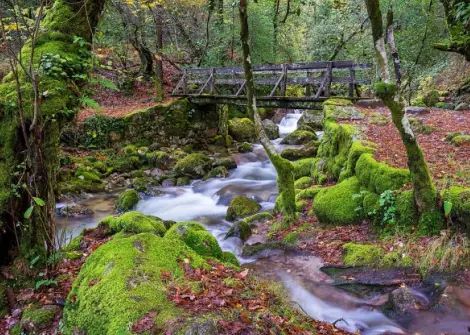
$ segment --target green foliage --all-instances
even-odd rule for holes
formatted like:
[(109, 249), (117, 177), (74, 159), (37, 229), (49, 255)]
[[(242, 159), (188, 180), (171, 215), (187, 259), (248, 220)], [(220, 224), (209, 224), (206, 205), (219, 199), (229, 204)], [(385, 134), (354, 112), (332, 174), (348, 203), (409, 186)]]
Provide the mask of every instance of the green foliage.
[(84, 143), (87, 147), (92, 148), (102, 148), (107, 147), (111, 144), (110, 133), (114, 132), (118, 133), (123, 130), (124, 126), (122, 119), (109, 117), (98, 114), (86, 119), (83, 124), (84, 139)]
[(385, 254), (384, 250), (377, 246), (366, 244), (358, 244), (350, 242), (342, 246), (345, 252), (343, 260), (345, 265), (350, 266), (379, 266)]
[[(461, 187), (457, 186), (453, 186), (443, 192), (443, 198), (445, 203), (452, 204), (450, 212), (448, 209), (448, 215), (454, 224), (456, 224), (458, 229), (463, 231), (470, 235), (470, 223), (468, 219), (470, 216), (470, 188)], [(448, 204), (447, 209), (450, 207)]]

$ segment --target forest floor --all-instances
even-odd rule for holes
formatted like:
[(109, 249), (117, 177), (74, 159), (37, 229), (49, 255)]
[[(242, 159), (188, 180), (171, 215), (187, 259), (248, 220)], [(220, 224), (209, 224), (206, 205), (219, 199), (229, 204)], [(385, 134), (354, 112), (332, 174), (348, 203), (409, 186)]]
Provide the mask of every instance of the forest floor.
[[(427, 113), (409, 116), (411, 122), (432, 174), (439, 188), (447, 187), (451, 184), (461, 184), (469, 187), (470, 175), (470, 143), (465, 143), (460, 146), (453, 145), (446, 137), (452, 133), (459, 133), (470, 134), (470, 111), (454, 111), (439, 109), (432, 109)], [(398, 131), (392, 122), (389, 110), (385, 108), (359, 108), (366, 117), (360, 120), (346, 121), (360, 127), (367, 140), (377, 144), (375, 155), (376, 159), (395, 167), (407, 168), (407, 161), (405, 148), (400, 138)]]

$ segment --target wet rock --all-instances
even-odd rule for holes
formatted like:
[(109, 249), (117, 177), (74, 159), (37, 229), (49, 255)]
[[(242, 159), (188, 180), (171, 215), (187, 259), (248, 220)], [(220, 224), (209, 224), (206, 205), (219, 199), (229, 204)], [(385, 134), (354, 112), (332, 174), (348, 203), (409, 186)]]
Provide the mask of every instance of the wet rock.
[(270, 257), (270, 256), (282, 254), (285, 247), (282, 242), (274, 241), (267, 241), (269, 242), (262, 243), (244, 244), (242, 252), (242, 256), (247, 257), (251, 257), (256, 255), (258, 257)]
[(402, 315), (407, 314), (415, 310), (425, 309), (429, 307), (429, 302), (427, 298), (422, 294), (406, 286), (403, 286), (395, 290), (390, 293), (389, 303), (394, 312)]
[(205, 179), (212, 178), (224, 178), (228, 176), (228, 170), (223, 166), (219, 166), (214, 168), (204, 177)]
[(175, 164), (174, 170), (177, 175), (183, 176), (187, 176), (193, 178), (202, 178), (209, 170), (212, 164), (210, 158), (206, 155), (199, 153), (192, 153), (177, 161), (176, 166)]
[(306, 110), (301, 117), (298, 122), (298, 127), (301, 128), (306, 126), (311, 129), (314, 130), (322, 130), (323, 126), (323, 111), (313, 110)]
[(220, 158), (216, 159), (212, 165), (214, 167), (222, 166), (226, 168), (228, 170), (237, 168), (237, 164), (235, 160), (231, 157), (223, 157), (225, 158)]
[(274, 123), (279, 124), (282, 120), (288, 113), (289, 112), (285, 109), (277, 109), (274, 113), (272, 120)]
[(264, 119), (266, 120), (263, 120), (263, 126), (267, 135), (270, 140), (272, 140), (276, 139), (280, 137), (279, 130), (279, 126), (272, 121), (268, 119)]
[(147, 170), (146, 173), (147, 175), (158, 179), (164, 176), (165, 174), (165, 173), (162, 169), (156, 168), (155, 168), (151, 170)]
[(229, 120), (229, 134), (237, 141), (244, 141), (251, 142), (255, 140), (256, 136), (254, 123), (248, 118), (236, 118)]
[(185, 186), (190, 184), (191, 182), (190, 178), (186, 176), (181, 177), (177, 178), (176, 182), (176, 186)]
[(134, 208), (139, 201), (139, 195), (137, 191), (132, 189), (128, 189), (121, 193), (116, 203), (116, 209), (121, 212), (129, 211), (130, 210)]
[(54, 320), (55, 316), (60, 310), (59, 306), (53, 305), (41, 306), (41, 307), (33, 305), (23, 311), (22, 317), (20, 323), (21, 330), (29, 334), (39, 334), (41, 330), (51, 325)]
[(299, 148), (289, 148), (282, 151), (281, 156), (282, 157), (289, 160), (294, 161), (305, 158), (315, 157), (317, 153), (318, 149), (319, 143), (318, 141), (311, 141), (311, 142)]
[(167, 178), (169, 179), (165, 179), (162, 183), (162, 187), (172, 187), (176, 185), (176, 180), (173, 178)]
[(430, 109), (427, 107), (410, 106), (405, 108), (405, 113), (415, 115), (426, 114), (430, 112)]
[(237, 237), (244, 241), (245, 241), (250, 237), (252, 232), (251, 229), (250, 225), (247, 221), (243, 220), (237, 222), (235, 222), (226, 234), (225, 239), (232, 237)]
[(57, 214), (58, 215), (62, 217), (78, 217), (91, 216), (95, 213), (91, 209), (79, 204), (73, 203), (71, 204), (66, 204), (65, 206), (61, 207), (56, 210)]
[(245, 142), (244, 142), (237, 145), (237, 149), (240, 153), (244, 153), (251, 152), (253, 151), (253, 147), (251, 143)]
[(233, 221), (239, 218), (243, 218), (255, 214), (260, 211), (261, 207), (256, 201), (245, 196), (237, 196), (231, 200), (229, 207), (227, 211), (226, 218), (229, 221)]
[(288, 135), (282, 140), (281, 144), (292, 145), (300, 145), (308, 143), (314, 140), (317, 140), (317, 135), (313, 132), (302, 130), (297, 130)]
[(204, 320), (206, 321), (201, 321), (195, 322), (188, 326), (185, 331), (183, 335), (215, 335), (219, 334), (216, 322), (213, 320)]

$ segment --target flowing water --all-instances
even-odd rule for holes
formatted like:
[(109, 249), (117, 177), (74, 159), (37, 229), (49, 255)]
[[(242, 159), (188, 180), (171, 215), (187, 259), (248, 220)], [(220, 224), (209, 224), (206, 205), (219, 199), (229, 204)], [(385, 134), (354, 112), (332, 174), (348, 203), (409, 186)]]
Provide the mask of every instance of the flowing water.
[[(235, 155), (238, 166), (227, 178), (193, 182), (190, 186), (160, 188), (161, 195), (141, 200), (137, 206), (137, 210), (166, 220), (183, 221), (195, 220), (201, 222), (218, 240), (223, 250), (230, 251), (237, 255), (241, 263), (250, 268), (259, 275), (266, 278), (281, 281), (292, 299), (303, 311), (316, 320), (331, 322), (337, 321), (337, 326), (346, 330), (367, 335), (384, 334), (402, 334), (409, 333), (396, 322), (390, 319), (373, 306), (369, 300), (356, 297), (332, 285), (332, 279), (320, 270), (322, 263), (320, 259), (312, 256), (275, 254), (261, 259), (241, 257), (243, 242), (235, 237), (225, 239), (225, 235), (232, 224), (224, 220), (228, 204), (234, 195), (244, 195), (256, 199), (264, 209), (273, 209), (277, 191), (275, 170), (260, 145), (255, 145), (253, 152)], [(415, 322), (407, 323), (407, 328), (418, 334), (442, 334), (441, 329), (447, 329), (447, 334), (469, 334), (467, 328), (470, 324), (460, 317), (455, 320), (439, 318), (437, 312), (424, 315), (415, 317)], [(103, 215), (111, 213), (109, 198), (92, 205), (88, 198), (89, 205), (99, 209), (95, 216), (76, 221), (58, 223), (65, 229), (72, 227), (73, 234), (82, 229), (94, 226)], [(283, 137), (296, 129), (301, 114), (297, 111), (286, 115), (280, 124), (280, 132)], [(272, 141), (280, 151), (282, 147), (279, 140)], [(441, 326), (432, 326), (433, 323)]]

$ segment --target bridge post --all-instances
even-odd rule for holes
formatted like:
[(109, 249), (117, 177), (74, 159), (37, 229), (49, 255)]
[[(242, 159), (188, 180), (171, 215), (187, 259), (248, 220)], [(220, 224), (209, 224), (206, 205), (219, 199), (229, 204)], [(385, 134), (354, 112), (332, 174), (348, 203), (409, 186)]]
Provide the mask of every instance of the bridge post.
[(325, 97), (329, 97), (331, 93), (331, 88), (333, 69), (333, 62), (328, 62), (328, 63), (325, 75), (326, 75), (326, 80), (324, 92)]
[(215, 68), (211, 68), (210, 73), (210, 77), (211, 79), (209, 85), (210, 94), (212, 95), (214, 94), (215, 86)]
[(281, 82), (281, 96), (286, 96), (287, 82), (287, 66), (286, 64), (282, 64), (282, 72), (283, 78)]
[(185, 69), (183, 69), (182, 84), (182, 91), (185, 96), (188, 92), (187, 91), (187, 70)]
[(350, 79), (349, 88), (349, 97), (354, 98), (355, 86), (355, 72), (354, 68), (350, 68), (350, 76), (349, 81)]

